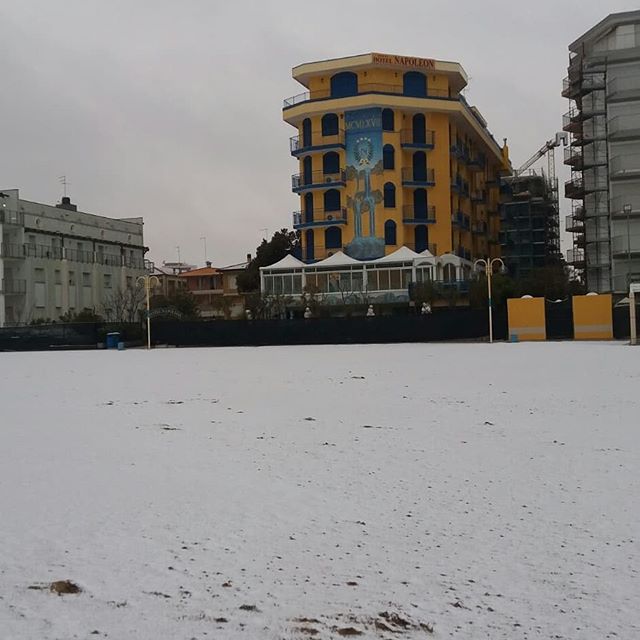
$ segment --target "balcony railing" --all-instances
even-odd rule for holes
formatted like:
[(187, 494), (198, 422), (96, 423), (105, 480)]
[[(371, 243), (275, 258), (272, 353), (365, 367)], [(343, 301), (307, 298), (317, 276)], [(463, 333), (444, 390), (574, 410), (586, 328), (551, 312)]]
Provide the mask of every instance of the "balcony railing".
[(23, 212), (13, 211), (4, 208), (0, 208), (0, 224), (16, 226), (24, 226), (24, 216)]
[(411, 129), (402, 129), (400, 132), (400, 136), (401, 146), (405, 148), (433, 148), (435, 143), (435, 133), (433, 130), (419, 131), (415, 131)]
[(574, 107), (567, 112), (563, 116), (563, 131), (574, 132), (580, 131), (582, 125), (582, 121), (583, 117), (581, 111)]
[(0, 257), (7, 259), (25, 259), (25, 254), (24, 245), (18, 244), (2, 243), (0, 246)]
[(297, 156), (311, 149), (326, 150), (332, 148), (345, 148), (345, 139), (344, 130), (340, 130), (337, 134), (329, 135), (323, 135), (321, 131), (311, 133), (310, 140), (304, 141), (303, 136), (297, 135), (290, 138), (290, 151), (293, 156)]
[(106, 254), (97, 253), (95, 258), (96, 263), (101, 264), (108, 266), (122, 266), (122, 255)]
[(430, 168), (420, 168), (404, 167), (402, 170), (402, 179), (403, 185), (410, 186), (433, 186), (435, 183), (435, 176), (434, 169)]
[(462, 212), (458, 211), (452, 214), (451, 219), (453, 225), (467, 231), (471, 229), (470, 217)]
[(328, 188), (338, 186), (344, 186), (346, 182), (346, 174), (344, 169), (340, 169), (336, 172), (326, 173), (323, 171), (315, 171), (307, 173), (296, 174), (292, 175), (292, 190), (296, 192), (308, 189), (321, 188)]
[(584, 220), (578, 218), (574, 215), (567, 215), (565, 218), (565, 230), (568, 232), (580, 232), (584, 231)]
[(404, 205), (403, 208), (403, 224), (432, 224), (436, 222), (436, 211), (435, 206), (431, 205), (424, 206)]
[(66, 259), (70, 261), (88, 263), (92, 263), (94, 260), (94, 252), (68, 248), (65, 248), (64, 254)]
[(563, 81), (563, 86), (562, 95), (568, 98), (572, 98), (589, 93), (591, 91), (605, 88), (605, 78), (603, 73), (597, 73), (580, 76), (578, 73), (566, 77)]
[(21, 295), (26, 293), (26, 280), (17, 279), (5, 279), (3, 278), (0, 283), (0, 293), (7, 295)]
[(44, 259), (56, 259), (58, 260), (62, 259), (63, 253), (62, 247), (56, 247), (47, 245), (23, 244), (25, 257)]
[(336, 224), (347, 224), (347, 210), (345, 206), (337, 210), (330, 210), (316, 209), (312, 212), (297, 211), (293, 213), (293, 225), (295, 229), (315, 226), (328, 226)]
[(486, 156), (482, 153), (477, 153), (470, 156), (467, 163), (469, 169), (473, 171), (479, 171), (484, 169), (486, 165)]
[(486, 201), (486, 192), (483, 190), (474, 190), (470, 192), (470, 197), (473, 202), (476, 202), (481, 203)]
[(458, 99), (458, 96), (451, 96), (448, 90), (444, 89), (439, 89), (427, 88), (426, 94), (422, 96), (417, 96), (405, 94), (402, 84), (372, 83), (360, 83), (357, 88), (357, 91), (348, 96), (340, 95), (331, 95), (331, 91), (329, 88), (325, 89), (315, 90), (311, 92), (304, 92), (288, 98), (283, 101), (283, 108), (286, 109), (302, 103), (319, 100), (346, 98), (369, 93), (373, 93), (397, 95), (405, 95), (411, 98), (451, 98)]

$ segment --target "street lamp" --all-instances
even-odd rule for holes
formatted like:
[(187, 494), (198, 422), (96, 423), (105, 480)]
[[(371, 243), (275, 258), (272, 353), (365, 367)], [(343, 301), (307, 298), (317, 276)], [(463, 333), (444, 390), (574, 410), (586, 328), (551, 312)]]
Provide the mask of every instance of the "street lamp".
[(147, 350), (151, 349), (150, 305), (150, 290), (153, 282), (153, 286), (159, 285), (159, 281), (158, 276), (146, 274), (137, 278), (137, 283), (142, 283), (145, 289), (146, 301), (147, 336)]
[(627, 229), (627, 267), (628, 271), (627, 276), (627, 284), (630, 284), (631, 280), (631, 247), (630, 220), (630, 216), (632, 209), (632, 204), (623, 204), (623, 211), (626, 215)]
[(487, 275), (488, 298), (489, 333), (490, 343), (493, 342), (492, 308), (492, 298), (491, 279), (492, 277), (494, 264), (501, 264), (501, 272), (505, 272), (506, 268), (501, 258), (476, 259), (474, 263), (474, 271), (479, 272), (483, 267)]

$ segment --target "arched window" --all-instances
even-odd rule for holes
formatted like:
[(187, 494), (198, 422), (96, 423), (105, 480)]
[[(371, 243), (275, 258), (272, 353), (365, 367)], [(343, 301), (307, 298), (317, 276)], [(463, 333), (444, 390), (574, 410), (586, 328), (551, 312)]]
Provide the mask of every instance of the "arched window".
[(304, 250), (305, 258), (308, 262), (314, 260), (314, 230), (310, 229), (305, 232), (305, 245)]
[(427, 177), (426, 159), (426, 155), (424, 151), (418, 151), (413, 154), (413, 181), (426, 181)]
[(339, 164), (340, 166), (339, 154), (336, 152), (329, 152), (323, 155), (323, 174), (335, 174), (339, 173)]
[(383, 169), (389, 169), (391, 170), (395, 168), (394, 146), (387, 144), (383, 148)]
[(426, 141), (426, 124), (425, 115), (418, 113), (413, 116), (412, 122), (412, 126), (413, 142), (418, 143), (424, 144)]
[(387, 220), (384, 225), (384, 235), (385, 245), (397, 245), (396, 236), (396, 223), (392, 220)]
[(419, 219), (427, 219), (427, 194), (425, 189), (420, 188), (414, 190), (413, 194), (414, 214), (414, 218)]
[(302, 125), (302, 146), (305, 147), (311, 146), (312, 142), (312, 133), (311, 128), (312, 124), (310, 118), (304, 118)]
[(358, 81), (356, 73), (350, 72), (342, 72), (332, 76), (330, 81), (331, 93), (331, 98), (337, 98), (357, 95), (358, 91)]
[(338, 134), (338, 116), (333, 113), (328, 113), (323, 116), (321, 121), (322, 133), (323, 136), (330, 136)]
[(420, 253), (428, 248), (428, 230), (427, 226), (423, 225), (416, 225), (414, 232), (414, 238), (415, 242), (414, 244), (416, 252)]
[(308, 185), (312, 183), (312, 160), (310, 156), (306, 156), (303, 160), (303, 184)]
[(340, 192), (336, 189), (330, 189), (324, 192), (324, 211), (339, 211), (341, 208), (341, 203)]
[(386, 108), (382, 110), (382, 129), (385, 131), (394, 131), (395, 128), (394, 123), (394, 113), (392, 109)]
[(306, 193), (304, 197), (304, 219), (306, 223), (313, 223), (313, 193)]
[(394, 184), (390, 182), (384, 184), (383, 190), (384, 206), (386, 208), (394, 208), (396, 205), (396, 192)]
[(325, 231), (325, 249), (340, 249), (342, 246), (342, 233), (340, 227), (328, 227)]
[(418, 72), (412, 71), (410, 72), (406, 72), (403, 77), (403, 95), (414, 97), (427, 97), (427, 80), (425, 74)]

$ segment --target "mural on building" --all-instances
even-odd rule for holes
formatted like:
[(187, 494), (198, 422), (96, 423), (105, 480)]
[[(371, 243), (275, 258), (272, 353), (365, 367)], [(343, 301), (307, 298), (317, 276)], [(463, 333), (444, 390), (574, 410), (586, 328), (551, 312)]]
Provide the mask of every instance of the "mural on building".
[(382, 146), (382, 108), (369, 108), (349, 111), (345, 112), (346, 148), (346, 180), (351, 194), (347, 198), (347, 207), (353, 217), (354, 238), (344, 249), (347, 254), (354, 258), (364, 260), (384, 256), (384, 239), (376, 236), (376, 206), (383, 201), (382, 190), (373, 188), (373, 176), (381, 175), (383, 171)]

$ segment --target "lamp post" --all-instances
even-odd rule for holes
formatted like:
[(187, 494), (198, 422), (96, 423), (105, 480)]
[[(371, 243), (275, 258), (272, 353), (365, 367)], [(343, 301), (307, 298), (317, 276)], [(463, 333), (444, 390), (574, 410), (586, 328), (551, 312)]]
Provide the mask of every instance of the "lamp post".
[(627, 276), (627, 285), (631, 284), (631, 247), (630, 220), (630, 216), (632, 209), (631, 204), (623, 204), (623, 211), (626, 216), (627, 238), (627, 267), (628, 271)]
[(501, 271), (505, 271), (506, 268), (501, 258), (487, 258), (485, 259), (477, 259), (474, 263), (474, 270), (479, 271), (482, 266), (485, 270), (487, 278), (488, 296), (489, 333), (490, 343), (493, 342), (492, 308), (492, 296), (491, 281), (494, 264), (501, 264)]
[(152, 285), (157, 286), (159, 282), (158, 276), (146, 274), (137, 278), (137, 283), (142, 283), (145, 289), (146, 303), (147, 338), (147, 349), (150, 350), (151, 348), (150, 313), (150, 290)]

